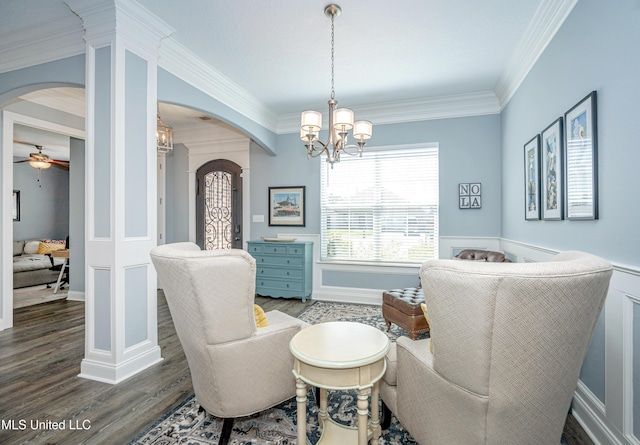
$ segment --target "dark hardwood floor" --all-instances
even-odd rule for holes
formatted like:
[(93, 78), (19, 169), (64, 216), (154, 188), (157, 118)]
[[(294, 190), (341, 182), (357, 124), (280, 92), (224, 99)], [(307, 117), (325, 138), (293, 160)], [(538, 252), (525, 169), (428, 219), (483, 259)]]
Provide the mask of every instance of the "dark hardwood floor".
[[(14, 313), (14, 327), (0, 332), (0, 444), (126, 444), (193, 393), (189, 370), (163, 295), (159, 291), (158, 302), (158, 339), (164, 361), (117, 385), (110, 385), (77, 377), (84, 354), (84, 303), (62, 300), (16, 309)], [(274, 309), (297, 316), (311, 301), (304, 304), (299, 300), (274, 299), (258, 297), (255, 301), (267, 311)], [(575, 420), (570, 416), (567, 423), (569, 430), (565, 432), (570, 445), (591, 443)], [(62, 421), (65, 429), (53, 430)]]

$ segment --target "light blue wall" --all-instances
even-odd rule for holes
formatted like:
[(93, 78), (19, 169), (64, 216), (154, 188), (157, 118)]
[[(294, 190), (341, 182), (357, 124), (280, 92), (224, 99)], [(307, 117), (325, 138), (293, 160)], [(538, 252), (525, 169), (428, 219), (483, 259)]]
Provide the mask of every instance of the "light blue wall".
[[(640, 206), (636, 205), (634, 198), (638, 185), (637, 167), (640, 163), (637, 132), (637, 109), (640, 102), (640, 61), (637, 44), (640, 40), (640, 8), (636, 0), (623, 0), (613, 3), (596, 0), (581, 0), (577, 5), (502, 113), (502, 237), (558, 250), (580, 249), (626, 265), (640, 266), (640, 233), (637, 227), (640, 216)], [(593, 90), (597, 90), (598, 99), (598, 164), (600, 220), (595, 221), (524, 221), (523, 158), (523, 145)], [(593, 393), (604, 400), (604, 330), (601, 318), (580, 376)], [(640, 343), (640, 337), (636, 333), (633, 344)]]
[(147, 169), (147, 158), (149, 154), (147, 148), (147, 61), (129, 51), (125, 51), (125, 116), (126, 120), (125, 131), (125, 222), (125, 237), (143, 237), (147, 235), (147, 180), (149, 173)]
[[(503, 150), (502, 155), (503, 200), (502, 205), (502, 237), (560, 250), (579, 249), (591, 252), (612, 260), (633, 265), (640, 265), (640, 233), (637, 229), (637, 222), (640, 218), (640, 206), (633, 204), (638, 182), (636, 168), (640, 163), (637, 132), (637, 112), (640, 101), (640, 59), (637, 55), (640, 38), (640, 9), (636, 0), (623, 0), (611, 3), (594, 0), (581, 0), (502, 113)], [(600, 219), (596, 221), (524, 221), (523, 158), (523, 145), (593, 90), (597, 90), (598, 99), (598, 160)]]
[[(374, 126), (374, 133), (369, 145), (377, 147), (439, 142), (440, 180), (440, 235), (500, 237), (500, 119), (499, 114), (473, 117), (434, 120)], [(280, 233), (320, 234), (320, 168), (324, 158), (307, 159), (306, 150), (297, 134), (278, 135), (277, 156), (272, 156), (259, 149), (251, 148), (251, 215), (265, 215), (265, 223), (251, 223), (251, 238), (272, 237)], [(268, 186), (295, 186), (306, 185), (306, 227), (268, 227)], [(417, 277), (398, 274), (380, 275), (372, 282), (370, 273), (355, 273), (343, 274), (335, 272), (323, 274), (323, 284), (330, 286), (383, 289), (411, 286), (417, 285)], [(483, 207), (477, 210), (461, 210), (458, 206), (458, 184), (464, 182), (482, 182)], [(342, 168), (337, 163), (334, 168)]]
[[(20, 190), (20, 221), (13, 221), (13, 240), (38, 239), (59, 239), (64, 240), (69, 233), (69, 172), (55, 167), (40, 171), (40, 182), (38, 182), (38, 170), (33, 168), (27, 163), (14, 164), (14, 190)], [(14, 160), (23, 160), (23, 158), (14, 158)]]
[(38, 65), (0, 74), (0, 107), (4, 107), (10, 101), (22, 95), (35, 90), (47, 87), (76, 85), (77, 86), (84, 86), (85, 82), (85, 59), (84, 54)]
[(188, 149), (182, 144), (175, 144), (172, 154), (166, 157), (166, 218), (165, 223), (166, 239), (166, 243), (183, 242), (189, 240), (189, 236), (188, 217), (189, 213), (188, 192), (189, 188), (188, 173)]
[[(453, 119), (444, 119), (374, 126), (374, 133), (369, 145), (376, 147), (438, 142), (439, 146), (440, 178), (440, 236), (477, 236), (498, 237), (500, 233), (500, 198), (501, 192), (500, 169), (500, 115), (488, 115)], [(252, 223), (251, 232), (254, 238), (275, 236), (279, 232), (320, 234), (320, 171), (322, 159), (318, 158), (307, 160), (306, 150), (298, 134), (278, 135), (278, 156), (270, 156), (262, 150), (251, 149), (251, 213), (265, 215), (265, 223)], [(306, 228), (268, 227), (267, 196), (269, 186), (291, 186), (306, 185)], [(462, 210), (458, 208), (458, 184), (464, 182), (482, 182), (482, 208), (477, 210)], [(340, 169), (340, 163), (333, 168)]]
[(158, 72), (158, 101), (176, 104), (197, 110), (217, 118), (240, 130), (269, 151), (276, 152), (276, 135), (272, 132), (243, 115), (204, 93), (164, 70), (159, 67)]

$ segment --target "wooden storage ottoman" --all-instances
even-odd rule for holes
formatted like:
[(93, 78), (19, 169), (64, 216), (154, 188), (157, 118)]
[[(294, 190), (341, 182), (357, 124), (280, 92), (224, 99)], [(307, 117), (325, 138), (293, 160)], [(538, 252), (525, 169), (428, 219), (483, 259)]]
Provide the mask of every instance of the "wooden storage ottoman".
[(430, 329), (422, 310), (420, 304), (425, 302), (423, 290), (419, 287), (410, 287), (412, 288), (396, 289), (390, 290), (383, 292), (383, 296), (382, 313), (386, 323), (388, 331), (393, 323), (406, 330), (412, 340), (416, 340), (418, 336), (423, 333), (429, 332)]

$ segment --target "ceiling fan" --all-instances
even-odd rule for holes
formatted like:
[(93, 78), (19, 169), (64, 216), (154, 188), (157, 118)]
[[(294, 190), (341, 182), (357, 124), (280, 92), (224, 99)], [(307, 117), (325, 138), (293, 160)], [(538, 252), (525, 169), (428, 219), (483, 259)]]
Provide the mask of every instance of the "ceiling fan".
[(65, 160), (53, 159), (46, 155), (42, 154), (43, 146), (41, 145), (35, 144), (19, 141), (13, 141), (15, 143), (35, 146), (39, 153), (30, 153), (29, 158), (22, 160), (13, 162), (16, 163), (21, 163), (28, 162), (31, 167), (38, 169), (49, 169), (52, 165), (59, 168), (69, 170), (69, 161)]

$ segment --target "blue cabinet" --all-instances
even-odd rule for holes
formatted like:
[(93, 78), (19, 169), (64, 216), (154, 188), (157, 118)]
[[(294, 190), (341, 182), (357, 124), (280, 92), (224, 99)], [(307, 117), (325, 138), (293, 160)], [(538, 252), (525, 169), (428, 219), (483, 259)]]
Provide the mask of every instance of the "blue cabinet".
[(313, 242), (282, 242), (248, 241), (248, 252), (256, 259), (256, 294), (263, 296), (290, 298), (301, 298), (304, 303), (311, 296), (312, 288), (312, 256)]

